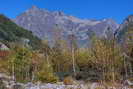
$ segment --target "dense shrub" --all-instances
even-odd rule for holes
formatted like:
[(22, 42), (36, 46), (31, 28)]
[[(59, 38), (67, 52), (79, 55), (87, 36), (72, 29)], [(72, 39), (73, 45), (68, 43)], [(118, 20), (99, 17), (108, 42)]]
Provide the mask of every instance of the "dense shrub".
[(42, 69), (37, 73), (37, 77), (39, 81), (46, 83), (55, 83), (59, 80), (58, 77), (54, 74), (53, 69), (50, 64), (44, 63)]

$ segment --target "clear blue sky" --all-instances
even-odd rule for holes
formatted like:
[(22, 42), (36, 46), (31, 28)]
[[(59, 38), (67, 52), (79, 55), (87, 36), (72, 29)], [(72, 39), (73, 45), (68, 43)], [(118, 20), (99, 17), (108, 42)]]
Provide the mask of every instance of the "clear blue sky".
[(80, 18), (95, 19), (111, 18), (115, 19), (118, 23), (121, 23), (124, 18), (131, 14), (133, 14), (133, 0), (0, 0), (0, 13), (2, 13), (11, 18), (15, 18), (18, 15), (23, 12), (27, 9), (34, 5), (38, 6), (39, 8), (43, 8), (47, 9), (51, 11), (58, 10), (63, 11), (64, 13), (72, 15)]

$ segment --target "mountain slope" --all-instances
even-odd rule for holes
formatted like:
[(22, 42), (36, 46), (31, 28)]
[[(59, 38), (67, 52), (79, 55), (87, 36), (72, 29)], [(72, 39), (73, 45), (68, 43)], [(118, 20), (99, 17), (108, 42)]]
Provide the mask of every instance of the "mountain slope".
[(37, 45), (39, 45), (41, 41), (40, 40), (40, 39), (33, 35), (32, 32), (26, 30), (21, 27), (18, 26), (13, 22), (9, 19), (3, 15), (0, 15), (0, 41), (9, 42), (20, 42), (22, 40), (29, 40), (29, 45), (33, 47), (33, 48), (37, 48), (36, 44)]
[[(78, 42), (82, 44), (82, 43), (85, 44), (86, 40), (88, 40), (92, 34), (93, 33), (97, 35), (95, 36), (102, 37), (107, 37), (107, 33), (114, 33), (119, 26), (115, 21), (111, 19), (97, 20), (80, 19), (73, 16), (71, 16), (67, 15), (62, 12), (58, 11), (54, 11), (52, 12), (42, 9), (38, 8), (35, 6), (33, 6), (33, 7), (29, 9), (25, 12), (19, 15), (14, 21), (14, 22), (20, 26), (21, 26), (31, 31), (37, 36), (42, 39), (44, 39), (46, 37), (50, 40), (55, 37), (54, 36), (55, 32), (60, 32), (62, 38), (67, 39), (68, 39), (68, 36), (72, 34), (77, 38)], [(110, 30), (112, 31), (108, 31), (108, 28), (112, 29)]]
[(131, 15), (127, 17), (120, 26), (118, 30), (116, 32), (116, 37), (120, 43), (123, 43), (126, 37), (126, 33), (133, 29), (133, 15)]

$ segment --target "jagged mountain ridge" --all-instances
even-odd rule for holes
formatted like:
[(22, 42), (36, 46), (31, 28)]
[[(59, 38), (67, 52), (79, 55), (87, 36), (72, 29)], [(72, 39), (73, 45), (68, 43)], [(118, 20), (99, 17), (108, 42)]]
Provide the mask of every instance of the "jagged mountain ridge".
[[(97, 20), (80, 19), (73, 16), (71, 16), (67, 15), (62, 12), (58, 11), (53, 11), (53, 12), (46, 10), (38, 8), (35, 6), (33, 6), (33, 7), (29, 9), (23, 13), (16, 17), (17, 18), (13, 21), (20, 26), (25, 28), (31, 31), (37, 36), (42, 39), (44, 39), (46, 37), (50, 40), (54, 38), (54, 36), (53, 36), (55, 32), (60, 32), (62, 38), (67, 39), (69, 35), (74, 34), (78, 41), (78, 42), (82, 44), (82, 43), (85, 44), (86, 40), (88, 40), (93, 33), (97, 35), (95, 36), (102, 37), (107, 37), (107, 34), (112, 33), (114, 33), (119, 26), (115, 21), (111, 19)], [(110, 28), (110, 31), (107, 29)]]

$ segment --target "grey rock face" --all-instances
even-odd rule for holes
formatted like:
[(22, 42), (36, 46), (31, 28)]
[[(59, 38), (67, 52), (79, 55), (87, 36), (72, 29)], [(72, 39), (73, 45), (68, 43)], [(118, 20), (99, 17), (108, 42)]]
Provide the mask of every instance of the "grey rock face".
[(133, 15), (131, 15), (127, 17), (119, 27), (116, 31), (116, 37), (120, 43), (123, 43), (125, 39), (125, 36), (126, 32), (130, 29), (127, 29), (133, 27)]
[(38, 7), (34, 6), (33, 7), (29, 9), (23, 13), (16, 17), (17, 18), (13, 21), (20, 26), (21, 26), (33, 32), (34, 34), (35, 35), (42, 39), (46, 38), (46, 37), (50, 40), (52, 40), (54, 38), (55, 34), (59, 36), (60, 35), (63, 39), (67, 39), (69, 35), (74, 34), (79, 42), (81, 43), (84, 42), (89, 39), (92, 34), (92, 33), (99, 37), (107, 37), (108, 30), (106, 29), (110, 28), (111, 29), (110, 33), (114, 33), (119, 26), (115, 21), (111, 19), (97, 20), (80, 19), (73, 16), (71, 16), (67, 15), (62, 12), (58, 11), (55, 11), (51, 12), (44, 9), (36, 8)]
[(130, 24), (131, 23), (133, 23), (133, 15), (128, 16), (125, 20), (124, 20), (122, 24), (120, 24), (118, 31), (119, 33), (122, 29), (123, 31), (123, 27), (124, 28)]

